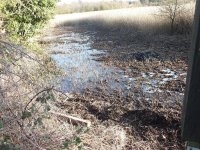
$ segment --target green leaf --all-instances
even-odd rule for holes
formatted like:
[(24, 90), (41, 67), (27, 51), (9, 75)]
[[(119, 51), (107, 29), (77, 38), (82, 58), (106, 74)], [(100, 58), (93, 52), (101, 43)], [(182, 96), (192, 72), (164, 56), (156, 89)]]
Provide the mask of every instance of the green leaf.
[(3, 128), (3, 121), (4, 120), (0, 119), (0, 129)]
[(51, 100), (55, 100), (55, 97), (52, 91), (51, 91), (49, 92), (48, 93), (48, 99)]
[(70, 143), (67, 141), (66, 140), (63, 144), (64, 148), (67, 148), (68, 149)]
[(81, 137), (76, 137), (75, 140), (75, 144), (78, 145), (82, 142), (80, 138)]
[(34, 104), (32, 104), (31, 109), (31, 113), (35, 112), (36, 110), (36, 105)]
[(42, 118), (40, 118), (40, 117), (36, 119), (34, 123), (34, 125), (41, 125), (39, 126), (43, 125)]
[(10, 146), (5, 144), (3, 144), (1, 145), (0, 143), (0, 150), (10, 150)]
[(41, 97), (37, 97), (36, 100), (38, 102), (42, 101), (41, 100)]
[(31, 0), (19, 0), (15, 1), (11, 0), (2, 0), (6, 2), (1, 2), (0, 5), (1, 12), (5, 15), (4, 20), (4, 25), (7, 31), (7, 32), (11, 37), (16, 38), (22, 41), (26, 40), (34, 35), (37, 31), (37, 29), (40, 29), (44, 24), (44, 23), (48, 21), (52, 15), (52, 13), (56, 3), (56, 0), (48, 0), (44, 1), (39, 0), (35, 1)]
[(40, 100), (41, 103), (43, 104), (47, 102), (46, 98), (44, 97), (43, 96)]
[(22, 117), (20, 118), (25, 119), (31, 117), (32, 113), (31, 115), (31, 112), (27, 111), (23, 111), (25, 112), (22, 112)]
[(81, 144), (79, 147), (78, 145), (78, 150), (82, 150), (83, 148), (83, 146)]
[(46, 99), (44, 93), (43, 95), (37, 98), (36, 97), (36, 101), (43, 103), (41, 104), (46, 103)]
[(50, 111), (51, 109), (52, 108), (48, 105), (45, 105), (45, 111)]

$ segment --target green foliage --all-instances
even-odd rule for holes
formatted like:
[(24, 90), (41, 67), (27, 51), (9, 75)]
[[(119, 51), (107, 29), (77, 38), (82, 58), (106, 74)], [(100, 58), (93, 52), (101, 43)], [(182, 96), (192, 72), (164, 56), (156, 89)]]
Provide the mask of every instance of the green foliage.
[(10, 149), (9, 145), (3, 144), (1, 146), (0, 144), (0, 149), (3, 150), (10, 150)]
[(34, 125), (41, 125), (39, 126), (43, 125), (42, 119), (44, 119), (40, 117), (38, 118), (34, 121)]
[[(18, 143), (23, 146), (25, 139), (24, 132), (28, 130), (29, 131), (34, 133), (38, 128), (44, 128), (45, 124), (44, 120), (51, 118), (48, 112), (51, 108), (50, 109), (51, 104), (50, 100), (54, 100), (56, 95), (54, 97), (54, 92), (51, 90), (50, 83), (53, 79), (55, 77), (52, 73), (56, 72), (56, 67), (54, 62), (45, 54), (39, 55), (29, 51), (22, 47), (12, 43), (2, 41), (0, 44), (1, 53), (0, 74), (4, 74), (6, 78), (10, 78), (20, 77), (20, 81), (15, 80), (10, 80), (5, 85), (0, 84), (6, 89), (6, 93), (7, 92), (17, 93), (16, 99), (11, 98), (6, 98), (6, 105), (4, 102), (1, 108), (3, 109), (0, 112), (0, 128), (3, 134), (0, 137), (0, 150), (18, 150), (19, 145), (15, 145)], [(10, 136), (10, 140), (4, 140), (2, 139), (4, 135)], [(13, 85), (17, 90), (12, 90), (6, 87)], [(9, 122), (15, 121), (10, 126), (6, 126), (5, 122)], [(8, 117), (4, 115), (11, 115), (12, 115)], [(3, 127), (7, 127), (5, 131)], [(4, 78), (1, 83), (4, 83)], [(24, 105), (24, 108), (19, 107)], [(39, 97), (38, 101), (35, 100)], [(23, 125), (23, 129), (20, 127)], [(17, 119), (12, 120), (16, 117)], [(20, 92), (16, 92), (19, 90)], [(24, 138), (20, 137), (24, 136)], [(20, 139), (20, 141), (17, 140)], [(2, 113), (3, 112), (3, 117)]]
[(10, 137), (10, 136), (5, 134), (4, 136), (3, 134), (2, 140), (0, 142), (0, 150), (20, 150), (20, 145), (12, 143), (12, 141)]
[(44, 93), (40, 96), (36, 98), (36, 101), (43, 103), (41, 104), (47, 103), (48, 100), (54, 100), (55, 99), (54, 95), (51, 91), (47, 91), (49, 92)]
[(65, 149), (69, 149), (70, 145), (74, 145), (79, 149), (77, 150), (82, 150), (83, 149), (82, 140), (81, 141), (80, 137), (74, 137), (72, 140), (63, 142), (63, 148)]
[(32, 113), (31, 115), (31, 112), (27, 111), (23, 111), (22, 113), (22, 117), (20, 118), (25, 119), (31, 117)]
[(9, 34), (9, 35), (15, 39), (26, 40), (31, 37), (36, 33), (37, 29), (39, 29), (52, 17), (53, 13), (53, 8), (54, 10), (56, 0), (13, 0), (6, 0), (3, 5), (2, 10), (2, 11), (4, 15), (4, 26)]
[[(22, 113), (22, 117), (21, 117), (24, 121), (24, 119), (32, 117), (31, 119), (34, 120), (34, 126), (39, 125), (39, 126), (43, 125), (42, 119), (43, 120), (46, 116), (44, 115), (48, 113), (47, 112), (51, 110), (51, 108), (49, 104), (48, 103), (49, 100), (53, 100), (55, 99), (54, 95), (52, 91), (46, 90), (48, 91), (43, 92), (40, 96), (37, 97), (35, 103), (34, 102), (30, 108), (30, 111), (27, 111), (27, 107)], [(31, 115), (34, 114), (39, 111), (37, 107), (37, 103), (38, 104), (40, 103), (42, 107), (43, 105), (43, 111), (39, 116)], [(28, 105), (27, 106), (28, 108)]]
[[(41, 95), (36, 98), (35, 103), (32, 103), (32, 106), (30, 108), (30, 112), (26, 110), (24, 111), (23, 111), (22, 115), (22, 119), (23, 119), (27, 118), (32, 117), (31, 119), (33, 120), (34, 124), (35, 127), (37, 125), (42, 126), (43, 124), (43, 119), (45, 118), (49, 118), (46, 116), (47, 114), (51, 109), (50, 104), (49, 106), (48, 101), (52, 100), (56, 100), (55, 99), (53, 92), (50, 90), (46, 90), (48, 91), (44, 91)], [(37, 106), (38, 104), (42, 104), (41, 105), (39, 105), (43, 107), (39, 107), (44, 109), (40, 109), (42, 110), (42, 112), (40, 111), (40, 114), (38, 109)], [(39, 112), (39, 116), (31, 115), (34, 114)]]
[(4, 120), (0, 119), (0, 129), (3, 128), (3, 121)]
[(17, 144), (12, 144), (11, 142), (3, 141), (5, 142), (1, 142), (0, 145), (0, 150), (20, 150), (20, 146)]

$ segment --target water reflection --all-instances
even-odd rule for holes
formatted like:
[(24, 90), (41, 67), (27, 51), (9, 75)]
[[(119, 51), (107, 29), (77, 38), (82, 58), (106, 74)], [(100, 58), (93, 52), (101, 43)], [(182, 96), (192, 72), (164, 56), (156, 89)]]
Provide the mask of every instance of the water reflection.
[(66, 71), (66, 75), (59, 79), (60, 83), (59, 85), (62, 90), (68, 92), (83, 92), (87, 88), (93, 89), (98, 88), (106, 90), (111, 92), (116, 89), (123, 91), (125, 95), (127, 93), (135, 88), (136, 82), (140, 82), (140, 90), (144, 93), (151, 94), (157, 92), (162, 92), (159, 85), (165, 84), (169, 81), (175, 80), (179, 76), (176, 72), (171, 70), (168, 68), (164, 69), (158, 74), (151, 72), (142, 72), (141, 76), (135, 77), (130, 77), (126, 75), (124, 71), (116, 67), (112, 66), (105, 65), (103, 62), (95, 61), (95, 59), (102, 55), (106, 55), (106, 50), (102, 50), (92, 49), (92, 42), (91, 37), (94, 36), (94, 33), (81, 33), (67, 32), (66, 34), (60, 35), (56, 37), (56, 42), (50, 44), (48, 48), (50, 53), (51, 53), (52, 57), (57, 63), (62, 68)]

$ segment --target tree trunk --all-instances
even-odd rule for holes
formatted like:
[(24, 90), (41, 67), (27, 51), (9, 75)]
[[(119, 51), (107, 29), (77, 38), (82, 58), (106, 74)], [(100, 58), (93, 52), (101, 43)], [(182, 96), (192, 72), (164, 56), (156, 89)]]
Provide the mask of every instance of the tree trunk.
[(171, 20), (170, 33), (173, 34), (174, 32), (174, 24), (175, 20), (173, 19)]

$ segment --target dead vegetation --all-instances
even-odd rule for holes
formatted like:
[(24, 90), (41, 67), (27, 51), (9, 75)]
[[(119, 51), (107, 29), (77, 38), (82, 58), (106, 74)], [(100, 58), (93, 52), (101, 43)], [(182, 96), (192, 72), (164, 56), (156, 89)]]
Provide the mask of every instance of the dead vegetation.
[[(107, 80), (100, 80), (97, 84), (95, 82), (96, 88), (86, 87), (83, 93), (79, 93), (75, 99), (71, 99), (65, 102), (61, 102), (58, 107), (64, 110), (67, 110), (67, 114), (79, 114), (83, 118), (91, 121), (94, 127), (89, 131), (93, 132), (95, 131), (98, 135), (81, 136), (85, 144), (86, 148), (91, 147), (94, 149), (121, 149), (121, 144), (117, 145), (111, 145), (112, 142), (117, 143), (119, 142), (110, 141), (108, 135), (104, 135), (108, 141), (103, 141), (103, 145), (99, 145), (95, 142), (102, 142), (103, 137), (99, 140), (98, 131), (102, 131), (101, 127), (111, 128), (114, 127), (112, 131), (118, 133), (115, 129), (124, 131), (121, 134), (126, 137), (125, 143), (123, 142), (122, 149), (163, 149), (167, 148), (178, 149), (183, 149), (184, 144), (181, 140), (180, 129), (180, 121), (183, 93), (185, 86), (185, 79), (187, 67), (187, 53), (189, 42), (187, 37), (184, 38), (178, 35), (168, 36), (170, 35), (162, 35), (154, 36), (154, 39), (142, 40), (136, 34), (134, 38), (127, 37), (125, 33), (118, 37), (115, 32), (110, 32), (99, 30), (95, 30), (94, 37), (91, 37), (93, 41), (92, 48), (103, 50), (107, 50), (105, 55), (97, 55), (97, 60), (109, 66), (115, 65), (123, 70), (125, 75), (135, 78), (141, 76), (141, 72), (145, 72), (147, 73), (144, 79), (138, 79), (137, 84), (130, 90), (122, 90), (118, 88), (110, 92), (108, 82)], [(178, 78), (163, 85), (161, 88), (164, 92), (156, 92), (153, 94), (147, 94), (141, 90), (141, 86), (145, 79), (152, 73), (154, 73), (154, 78), (159, 78), (165, 68), (169, 68), (177, 72)], [(83, 26), (78, 28), (70, 27), (62, 27), (54, 28), (55, 35), (60, 35), (65, 34), (69, 31), (77, 32), (85, 34), (90, 34), (87, 27)], [(144, 55), (144, 59), (140, 59), (140, 55)], [(72, 104), (74, 108), (68, 109)]]
[[(92, 121), (92, 127), (89, 122), (82, 119), (91, 119), (85, 110), (86, 116), (79, 112), (80, 108), (84, 111), (86, 106), (82, 108), (83, 105), (77, 101), (75, 97), (71, 97), (68, 95), (51, 86), (50, 81), (52, 81), (57, 73), (55, 65), (51, 60), (38, 57), (36, 54), (28, 52), (22, 47), (14, 44), (8, 41), (0, 41), (0, 64), (1, 70), (0, 79), (1, 85), (0, 90), (1, 94), (0, 101), (1, 102), (0, 107), (0, 149), (12, 150), (15, 149), (37, 150), (56, 149), (103, 149), (114, 149), (122, 149), (126, 144), (126, 133), (123, 128), (117, 125), (112, 125), (108, 127), (96, 123), (96, 119)], [(68, 107), (64, 109), (61, 107), (67, 103)], [(87, 122), (87, 126), (83, 124)]]
[[(166, 67), (175, 71), (178, 77), (175, 81), (168, 81), (160, 87), (165, 92), (156, 92), (153, 94), (147, 94), (140, 89), (144, 79), (139, 80), (133, 89), (124, 91), (119, 89), (114, 90), (109, 94), (106, 81), (100, 81), (95, 89), (86, 88), (83, 94), (75, 99), (75, 103), (82, 104), (69, 112), (72, 113), (77, 113), (77, 112), (95, 124), (100, 124), (108, 127), (115, 125), (122, 127), (126, 134), (126, 145), (121, 149), (184, 149), (184, 143), (181, 139), (180, 126), (181, 111), (187, 66), (187, 58), (190, 42), (189, 37), (192, 21), (192, 12), (183, 16), (177, 20), (189, 23), (184, 26), (177, 27), (175, 32), (171, 35), (170, 24), (166, 19), (156, 15), (159, 11), (158, 7), (146, 7), (144, 8), (138, 8), (116, 11), (107, 11), (91, 15), (84, 16), (84, 14), (76, 18), (74, 15), (65, 22), (55, 28), (55, 35), (58, 31), (60, 35), (65, 31), (71, 31), (90, 35), (89, 31), (94, 32), (93, 36), (91, 37), (93, 41), (92, 48), (106, 51), (106, 55), (99, 55), (96, 60), (101, 62), (109, 66), (116, 66), (122, 69), (125, 74), (134, 78), (141, 76), (141, 72), (147, 72), (144, 78), (149, 78), (153, 72), (153, 78), (159, 78)], [(63, 106), (63, 109), (68, 108), (69, 104), (67, 103)], [(190, 18), (185, 16), (191, 16)]]
[(62, 14), (75, 13), (86, 12), (97, 11), (108, 10), (117, 9), (126, 8), (142, 6), (140, 2), (131, 2), (133, 3), (123, 2), (114, 1), (112, 2), (103, 2), (87, 3), (78, 3), (76, 2), (68, 4), (58, 5), (55, 10), (56, 14)]
[(154, 6), (134, 8), (125, 9), (117, 10), (111, 10), (96, 12), (90, 12), (81, 14), (63, 15), (59, 15), (55, 18), (59, 20), (57, 25), (71, 26), (85, 26), (89, 29), (100, 30), (110, 32), (116, 32), (116, 34), (125, 34), (129, 35), (138, 33), (138, 36), (152, 36), (156, 34), (167, 34), (172, 33), (172, 27), (173, 29), (173, 33), (178, 34), (190, 34), (193, 20), (194, 8), (194, 3), (191, 2), (185, 5), (177, 3), (177, 7), (170, 3), (170, 4), (162, 6)]
[[(58, 76), (55, 65), (50, 58), (39, 58), (33, 53), (29, 53), (23, 48), (7, 41), (0, 41), (0, 131), (1, 148), (34, 150), (61, 149), (69, 149), (73, 150), (78, 149), (116, 150), (147, 149), (184, 149), (184, 143), (181, 139), (180, 130), (180, 122), (181, 110), (187, 65), (187, 54), (189, 42), (188, 36), (160, 34), (170, 30), (170, 27), (166, 20), (158, 20), (154, 15), (157, 10), (152, 11), (150, 15), (143, 14), (137, 17), (144, 9), (131, 15), (132, 10), (126, 12), (108, 15), (107, 14), (94, 16), (84, 19), (68, 21), (65, 25), (73, 25), (71, 29), (75, 32), (84, 32), (90, 30), (95, 31), (95, 35), (93, 39), (93, 48), (102, 49), (106, 49), (108, 53), (104, 56), (99, 56), (97, 61), (102, 61), (107, 65), (114, 65), (122, 69), (125, 74), (134, 77), (141, 76), (141, 72), (147, 72), (146, 78), (148, 78), (150, 72), (155, 73), (155, 77), (161, 76), (163, 69), (168, 68), (179, 71), (179, 76), (177, 80), (168, 82), (161, 87), (164, 92), (161, 93), (147, 94), (139, 88), (143, 82), (144, 79), (138, 82), (132, 90), (122, 91), (117, 89), (109, 93), (107, 87), (106, 81), (101, 81), (94, 89), (86, 88), (82, 94), (78, 93), (70, 95), (62, 92), (50, 84)], [(58, 35), (70, 29), (63, 27), (57, 27), (62, 29)], [(140, 57), (144, 54), (144, 58)]]

